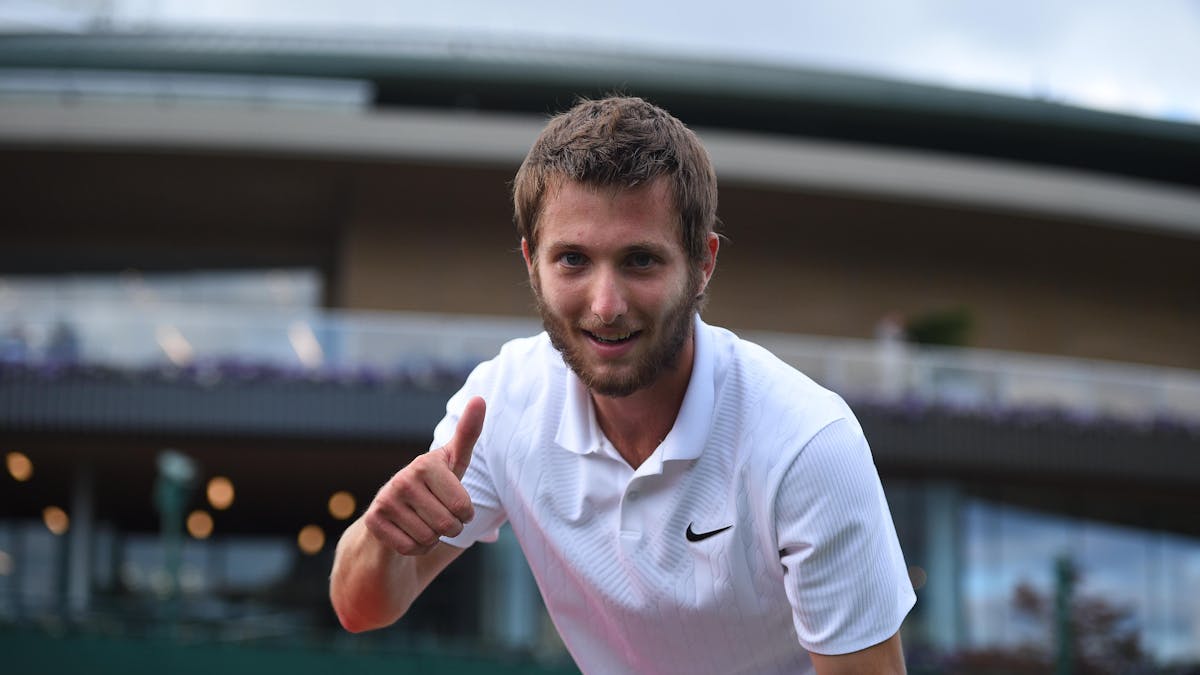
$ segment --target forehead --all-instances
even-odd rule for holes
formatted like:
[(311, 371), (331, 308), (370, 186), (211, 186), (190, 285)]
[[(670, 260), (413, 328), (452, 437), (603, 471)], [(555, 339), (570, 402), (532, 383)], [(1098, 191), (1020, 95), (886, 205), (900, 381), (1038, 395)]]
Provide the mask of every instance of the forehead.
[(589, 243), (621, 244), (645, 240), (665, 245), (674, 244), (682, 248), (679, 220), (669, 181), (661, 177), (645, 185), (631, 188), (588, 185), (574, 181), (564, 181), (548, 190), (538, 225), (539, 246), (559, 244), (582, 245)]

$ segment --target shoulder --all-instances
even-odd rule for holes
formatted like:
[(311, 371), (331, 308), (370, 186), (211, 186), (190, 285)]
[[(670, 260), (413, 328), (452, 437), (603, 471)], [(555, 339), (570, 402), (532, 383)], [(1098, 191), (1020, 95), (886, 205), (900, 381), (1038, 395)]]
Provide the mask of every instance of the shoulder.
[(498, 424), (506, 428), (526, 418), (531, 408), (536, 409), (538, 401), (554, 395), (554, 390), (563, 387), (565, 365), (545, 334), (515, 339), (504, 344), (494, 357), (475, 366), (460, 389), (446, 403), (446, 415), (435, 429), (432, 447), (438, 447), (448, 441), (466, 404), (473, 397), (478, 396), (486, 400), (487, 412), (481, 437), (481, 445), (487, 446), (486, 440), (492, 437)]
[(841, 447), (867, 446), (857, 419), (842, 398), (757, 344), (740, 338), (727, 330), (710, 328), (707, 336), (715, 357), (716, 402), (712, 429), (715, 435), (722, 438), (720, 445), (734, 449), (734, 462), (742, 467), (747, 478), (757, 484), (765, 505), (774, 502), (774, 493), (801, 456), (819, 435), (836, 432)]
[(558, 354), (550, 342), (548, 335), (544, 332), (533, 336), (513, 339), (503, 344), (498, 353), (491, 361), (500, 365), (517, 364), (529, 365), (529, 359), (543, 359)]
[(803, 442), (833, 422), (845, 419), (858, 426), (853, 413), (841, 396), (821, 385), (765, 348), (724, 329), (710, 327), (710, 335), (718, 361), (718, 390), (724, 393), (742, 390), (736, 398), (742, 413), (756, 422), (747, 426), (747, 432), (790, 439), (792, 443)]

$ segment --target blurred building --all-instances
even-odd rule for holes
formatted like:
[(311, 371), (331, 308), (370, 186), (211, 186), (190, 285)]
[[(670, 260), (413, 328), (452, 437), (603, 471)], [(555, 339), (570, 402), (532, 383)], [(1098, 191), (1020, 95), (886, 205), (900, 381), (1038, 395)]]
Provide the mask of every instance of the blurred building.
[[(485, 658), (531, 659), (551, 670), (562, 660), (514, 541), (476, 548), (457, 562), (398, 627), (370, 637), (340, 636), (324, 595), (334, 541), (389, 475), (426, 447), (447, 395), (506, 338), (538, 331), (511, 216), (509, 181), (547, 116), (582, 96), (622, 90), (665, 106), (701, 134), (717, 165), (725, 236), (706, 319), (758, 340), (852, 402), (869, 434), (920, 598), (904, 636), (914, 664), (932, 669), (1043, 641), (1055, 631), (1035, 600), (1064, 591), (1055, 561), (1070, 558), (1079, 613), (1098, 597), (1118, 620), (1093, 629), (1135, 639), (1134, 657), (1159, 665), (1200, 662), (1200, 329), (1200, 128), (1032, 101), (809, 70), (420, 36), (376, 40), (191, 34), (0, 38), (0, 445), (9, 467), (0, 496), (0, 625), (23, 641), (32, 627), (58, 626), (74, 635), (169, 636), (255, 645), (322, 644), (390, 649), (469, 644)], [(215, 476), (233, 484), (229, 505), (212, 495)], [(172, 457), (192, 473), (172, 483)]]

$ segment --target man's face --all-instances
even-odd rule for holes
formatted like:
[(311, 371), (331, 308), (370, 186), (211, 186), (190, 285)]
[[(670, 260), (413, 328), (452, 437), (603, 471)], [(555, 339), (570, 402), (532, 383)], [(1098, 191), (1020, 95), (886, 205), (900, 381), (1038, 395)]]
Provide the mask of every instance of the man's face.
[(547, 332), (566, 362), (591, 390), (603, 396), (626, 396), (655, 382), (661, 375), (674, 369), (691, 336), (692, 318), (715, 262), (716, 236), (710, 237), (710, 259), (703, 267), (688, 258), (683, 247), (667, 181), (662, 178), (636, 189), (595, 188), (568, 181), (548, 194), (538, 225), (538, 246), (533, 258), (527, 242), (522, 242), (535, 296)]

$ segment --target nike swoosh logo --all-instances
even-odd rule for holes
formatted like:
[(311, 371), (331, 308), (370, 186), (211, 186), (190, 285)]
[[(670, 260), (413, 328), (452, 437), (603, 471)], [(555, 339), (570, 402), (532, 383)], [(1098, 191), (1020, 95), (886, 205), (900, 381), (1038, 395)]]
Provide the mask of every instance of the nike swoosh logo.
[(692, 524), (689, 524), (685, 534), (686, 537), (689, 542), (698, 542), (725, 531), (733, 527), (733, 525), (726, 526), (715, 530), (701, 533), (694, 532), (692, 528)]

